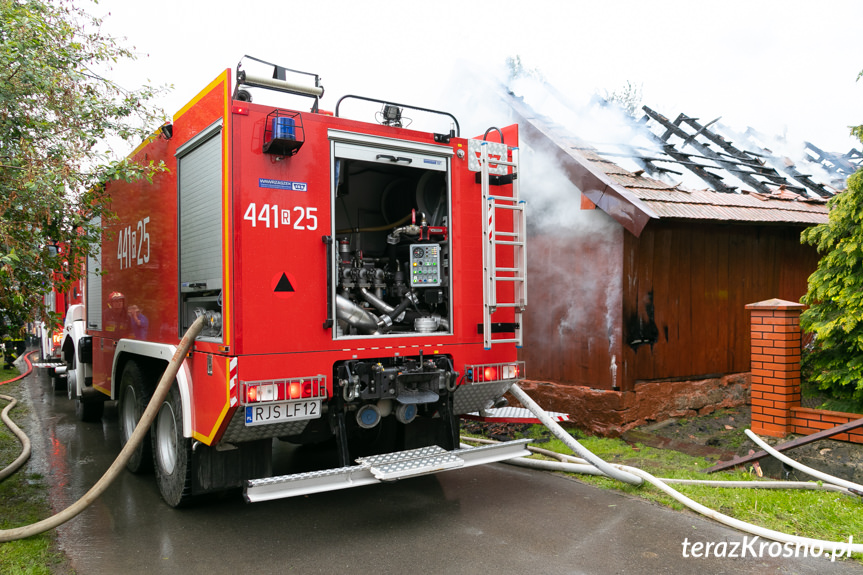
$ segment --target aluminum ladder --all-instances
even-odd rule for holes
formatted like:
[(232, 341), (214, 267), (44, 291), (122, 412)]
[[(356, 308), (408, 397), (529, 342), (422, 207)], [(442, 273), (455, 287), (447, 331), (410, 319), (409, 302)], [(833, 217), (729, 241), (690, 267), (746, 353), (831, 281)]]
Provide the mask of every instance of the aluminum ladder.
[[(526, 273), (526, 239), (525, 202), (519, 198), (518, 161), (519, 148), (513, 148), (511, 161), (507, 159), (509, 149), (506, 145), (483, 141), (479, 143), (480, 182), (485, 214), (483, 220), (483, 268), (484, 302), (483, 333), (485, 349), (491, 349), (492, 344), (513, 343), (520, 348), (523, 342), (522, 327), (522, 315), (527, 304)], [(514, 337), (494, 338), (492, 316), (500, 308), (514, 308), (514, 329), (503, 328), (499, 331), (514, 333)], [(512, 267), (499, 267), (497, 262), (499, 246), (512, 246)], [(512, 196), (492, 195), (490, 189), (493, 182), (512, 183)], [(513, 299), (504, 301), (498, 298), (498, 286), (499, 282), (510, 282), (513, 286)], [(511, 213), (512, 231), (498, 230), (498, 216), (505, 212)]]

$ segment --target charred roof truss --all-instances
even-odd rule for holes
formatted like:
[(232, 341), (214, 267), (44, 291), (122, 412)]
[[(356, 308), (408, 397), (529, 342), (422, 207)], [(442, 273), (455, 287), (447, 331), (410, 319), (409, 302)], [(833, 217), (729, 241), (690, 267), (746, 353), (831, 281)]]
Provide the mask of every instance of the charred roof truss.
[[(836, 191), (813, 180), (809, 175), (801, 173), (796, 166), (785, 158), (780, 158), (750, 139), (746, 150), (739, 148), (712, 128), (720, 118), (702, 125), (698, 119), (681, 114), (673, 121), (648, 107), (643, 105), (644, 116), (640, 123), (646, 126), (652, 139), (661, 146), (662, 154), (646, 156), (642, 154), (630, 156), (651, 173), (668, 172), (663, 168), (657, 168), (657, 163), (664, 162), (680, 165), (696, 175), (715, 191), (729, 193), (737, 192), (737, 187), (727, 181), (727, 176), (731, 175), (754, 191), (768, 195), (779, 190), (787, 190), (804, 197), (830, 198)], [(819, 162), (828, 169), (834, 165), (846, 170), (853, 163), (851, 158), (826, 153), (812, 146), (810, 155), (819, 157)], [(693, 149), (696, 153), (686, 151), (687, 147)]]

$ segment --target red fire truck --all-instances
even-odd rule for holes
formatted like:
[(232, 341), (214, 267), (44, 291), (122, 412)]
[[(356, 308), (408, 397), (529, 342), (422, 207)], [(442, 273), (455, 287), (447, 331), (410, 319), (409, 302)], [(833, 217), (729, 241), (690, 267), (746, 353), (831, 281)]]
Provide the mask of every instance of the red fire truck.
[[(35, 366), (47, 369), (55, 392), (66, 390), (66, 376), (62, 373), (66, 369), (61, 369), (61, 374), (55, 374), (55, 368), (62, 365), (62, 354), (61, 347), (66, 338), (67, 345), (72, 346), (72, 337), (65, 338), (65, 326), (70, 324), (65, 321), (69, 316), (69, 310), (76, 305), (83, 313), (82, 302), (83, 293), (81, 283), (76, 283), (64, 292), (54, 288), (44, 296), (44, 303), (46, 311), (64, 320), (63, 324), (56, 325), (56, 320), (48, 318), (38, 324), (38, 331), (40, 347), (40, 357)], [(64, 246), (58, 245), (50, 247), (62, 256), (64, 252)], [(56, 272), (54, 285), (59, 285), (63, 270)]]
[[(493, 406), (525, 371), (517, 356), (525, 298), (524, 203), (518, 198), (517, 126), (491, 129), (478, 139), (461, 138), (456, 118), (447, 113), (355, 96), (342, 98), (332, 114), (318, 109), (324, 91), (318, 76), (247, 58), (268, 71), (256, 76), (240, 65), (219, 75), (131, 156), (142, 163), (163, 161), (169, 169), (148, 182), (110, 184), (114, 220), (105, 222), (101, 256), (88, 259), (84, 306), (73, 306), (67, 322), (63, 356), (70, 392), (82, 420), (99, 420), (105, 400), (117, 400), (122, 443), (127, 442), (182, 334), (200, 314), (207, 319), (145, 441), (127, 466), (135, 473), (154, 467), (162, 498), (174, 507), (201, 493), (241, 486), (250, 502), (397, 479), (526, 454), (523, 443), (460, 450), (458, 416)], [(273, 439), (308, 445), (335, 445), (332, 467), (320, 471), (273, 477)], [(407, 130), (403, 113), (437, 117), (445, 127), (439, 133)], [(339, 108), (353, 101), (379, 110), (373, 123), (341, 117)], [(257, 99), (308, 97), (314, 102), (309, 112), (258, 103)]]

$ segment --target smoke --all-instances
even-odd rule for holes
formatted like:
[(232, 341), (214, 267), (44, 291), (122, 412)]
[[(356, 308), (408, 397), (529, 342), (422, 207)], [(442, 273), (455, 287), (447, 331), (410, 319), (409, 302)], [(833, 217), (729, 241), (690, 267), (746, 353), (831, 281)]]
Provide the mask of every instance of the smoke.
[[(819, 163), (807, 148), (805, 142), (791, 140), (784, 134), (769, 135), (752, 128), (741, 131), (725, 124), (719, 123), (716, 129), (733, 142), (737, 148), (759, 154), (768, 153), (772, 157), (764, 157), (765, 164), (774, 168), (794, 185), (793, 177), (786, 172), (784, 168), (792, 168), (803, 174), (810, 176), (813, 181), (841, 190), (845, 188), (845, 182), (848, 174), (842, 175), (829, 170)], [(742, 183), (743, 188), (750, 187)]]
[[(623, 228), (602, 210), (582, 208), (582, 192), (572, 182), (548, 142), (532, 142), (523, 137), (521, 143), (524, 176), (522, 189), (530, 210), (530, 242), (552, 251), (529, 266), (529, 281), (548, 290), (552, 286), (553, 299), (549, 309), (530, 314), (532, 320), (547, 313), (551, 324), (544, 326), (545, 337), (557, 339), (556, 344), (563, 349), (578, 340), (586, 341), (589, 348), (606, 347), (609, 356), (615, 357), (620, 340), (622, 284)], [(545, 83), (534, 78), (518, 78), (509, 88), (535, 111), (559, 125), (567, 134), (585, 141), (603, 141), (607, 147), (624, 146), (639, 139), (638, 131), (623, 110), (616, 106), (604, 106), (594, 97), (578, 106)]]
[[(528, 284), (529, 302), (526, 329), (532, 344), (557, 349), (556, 357), (571, 356), (576, 348), (587, 347), (587, 353), (608, 353), (609, 359), (619, 353), (621, 316), (623, 228), (602, 210), (582, 208), (582, 195), (558, 160), (559, 152), (549, 140), (542, 138), (530, 139), (530, 130), (522, 129), (520, 140), (519, 194), (526, 202), (528, 229)], [(572, 135), (585, 139), (601, 137), (610, 142), (625, 142), (631, 140), (633, 132), (632, 122), (624, 120), (620, 109), (603, 107), (589, 101), (582, 106), (575, 106), (549, 88), (538, 74), (510, 80), (503, 66), (496, 76), (488, 77), (466, 65), (453, 77), (451, 93), (460, 96), (451, 103), (454, 109), (472, 111), (467, 117), (465, 135), (481, 134), (490, 126), (500, 126), (502, 119), (513, 118), (512, 108), (506, 103), (508, 90), (538, 113), (551, 119)]]

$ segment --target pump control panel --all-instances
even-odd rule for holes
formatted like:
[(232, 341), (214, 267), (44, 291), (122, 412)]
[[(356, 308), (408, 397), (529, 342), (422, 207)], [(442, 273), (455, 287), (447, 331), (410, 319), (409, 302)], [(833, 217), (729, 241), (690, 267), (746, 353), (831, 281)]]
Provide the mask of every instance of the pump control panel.
[(418, 287), (436, 287), (442, 285), (441, 258), (441, 250), (439, 244), (412, 244), (410, 247), (410, 278), (411, 286)]

